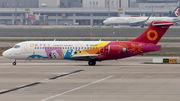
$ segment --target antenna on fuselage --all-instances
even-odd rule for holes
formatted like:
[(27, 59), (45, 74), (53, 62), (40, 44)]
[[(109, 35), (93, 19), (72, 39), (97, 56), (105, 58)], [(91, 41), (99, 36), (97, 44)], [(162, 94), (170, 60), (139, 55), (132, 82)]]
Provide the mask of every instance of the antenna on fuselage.
[(53, 40), (56, 41), (56, 39)]
[(101, 41), (101, 40), (102, 39), (98, 40)]

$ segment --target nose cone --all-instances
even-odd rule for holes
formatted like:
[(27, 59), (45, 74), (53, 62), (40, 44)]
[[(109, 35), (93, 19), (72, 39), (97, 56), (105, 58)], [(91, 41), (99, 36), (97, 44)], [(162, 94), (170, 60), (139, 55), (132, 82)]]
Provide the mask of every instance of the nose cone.
[(6, 51), (4, 52), (3, 52), (2, 56), (5, 57), (6, 57), (7, 53)]
[(103, 22), (106, 26), (107, 22), (105, 19)]
[(8, 53), (8, 51), (4, 51), (6, 52), (3, 52), (2, 56), (7, 58), (11, 58), (10, 57)]

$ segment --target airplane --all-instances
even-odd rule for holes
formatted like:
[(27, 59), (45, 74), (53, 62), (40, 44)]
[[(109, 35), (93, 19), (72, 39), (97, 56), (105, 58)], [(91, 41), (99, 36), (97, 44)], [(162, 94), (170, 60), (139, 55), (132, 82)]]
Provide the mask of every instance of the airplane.
[(27, 41), (19, 43), (15, 45), (11, 48), (2, 53), (4, 57), (14, 60), (13, 61), (12, 65), (16, 65), (16, 60), (43, 60), (47, 59), (51, 60), (58, 59), (74, 60), (79, 61), (88, 61), (89, 66), (93, 66), (96, 65), (96, 61), (115, 60), (129, 57), (139, 55), (144, 53), (156, 51), (161, 50), (161, 46), (157, 44), (161, 38), (163, 36), (170, 26), (175, 25), (171, 22), (163, 21), (153, 21), (145, 31), (138, 37), (133, 40), (127, 41), (75, 41)]
[(174, 23), (180, 21), (179, 15), (180, 13), (180, 6), (178, 6), (169, 17), (149, 17), (151, 16), (147, 17), (112, 17), (108, 18), (102, 22), (106, 25), (116, 25), (123, 24), (127, 24), (131, 26), (136, 25), (141, 25), (139, 26), (144, 27), (144, 25), (149, 25), (152, 21), (156, 20), (160, 20), (172, 22)]

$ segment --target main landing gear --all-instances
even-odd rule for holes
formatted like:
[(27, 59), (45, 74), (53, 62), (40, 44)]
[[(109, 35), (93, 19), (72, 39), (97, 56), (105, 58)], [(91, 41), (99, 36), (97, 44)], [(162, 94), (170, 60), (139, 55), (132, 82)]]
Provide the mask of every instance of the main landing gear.
[(93, 66), (96, 65), (96, 61), (92, 60), (88, 62), (89, 66)]
[(16, 64), (16, 59), (14, 59), (11, 61), (14, 63), (12, 63), (14, 67)]

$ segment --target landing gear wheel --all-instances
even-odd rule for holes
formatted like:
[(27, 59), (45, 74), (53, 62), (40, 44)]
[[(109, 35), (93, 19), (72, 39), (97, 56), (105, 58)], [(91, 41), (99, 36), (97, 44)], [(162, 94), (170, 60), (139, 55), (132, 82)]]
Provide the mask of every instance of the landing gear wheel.
[(11, 63), (15, 66), (16, 64), (16, 62)]
[(141, 25), (141, 28), (144, 28), (144, 25)]
[(93, 66), (96, 65), (96, 61), (90, 61), (88, 62), (89, 66)]
[(13, 66), (17, 65), (16, 64), (16, 59), (12, 59), (13, 64), (12, 62)]

